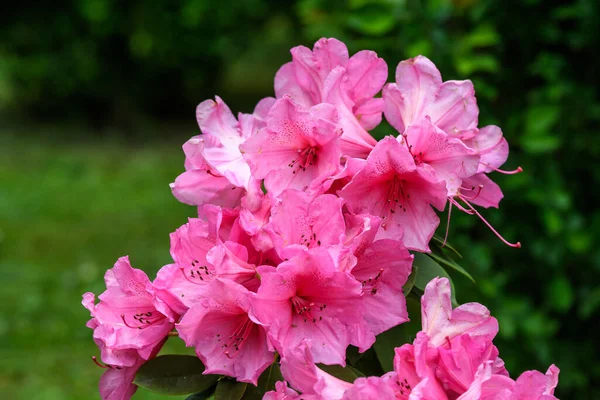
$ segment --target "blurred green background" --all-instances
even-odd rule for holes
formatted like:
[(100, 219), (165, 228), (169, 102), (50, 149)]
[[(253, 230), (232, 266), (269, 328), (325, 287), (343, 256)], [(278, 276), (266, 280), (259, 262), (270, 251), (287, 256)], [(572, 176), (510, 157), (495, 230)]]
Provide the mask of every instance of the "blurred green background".
[[(500, 210), (484, 210), (484, 215), (511, 241), (521, 240), (523, 249), (506, 248), (477, 218), (454, 213), (449, 241), (465, 255), (463, 265), (478, 279), (475, 285), (456, 275), (459, 302), (479, 301), (487, 305), (501, 322), (497, 345), (513, 377), (530, 368), (544, 371), (554, 361), (562, 370), (557, 394), (563, 399), (599, 399), (600, 345), (594, 323), (600, 316), (600, 213), (598, 209), (600, 174), (599, 1), (483, 0), (278, 1), (274, 0), (214, 1), (205, 0), (153, 1), (82, 0), (63, 2), (38, 1), (28, 7), (11, 2), (0, 14), (0, 393), (2, 399), (97, 399), (97, 381), (102, 372), (89, 358), (97, 352), (85, 324), (90, 314), (79, 305), (83, 291), (103, 291), (102, 273), (121, 255), (130, 254), (133, 265), (152, 274), (169, 260), (167, 235), (195, 213), (193, 208), (177, 203), (167, 186), (183, 169), (182, 142), (198, 132), (194, 116), (195, 104), (218, 93), (236, 111), (250, 112), (259, 98), (272, 94), (272, 79), (279, 66), (290, 59), (288, 49), (299, 44), (309, 45), (324, 35), (346, 41), (352, 53), (365, 48), (376, 50), (389, 64), (391, 76), (398, 61), (423, 53), (437, 64), (445, 79), (472, 79), (476, 87), (482, 125), (493, 123), (501, 126), (512, 147), (507, 169), (521, 165), (526, 172), (513, 176), (493, 175), (506, 194)], [(140, 390), (135, 399), (160, 398)], [(183, 351), (174, 342), (166, 350)], [(383, 126), (378, 133), (392, 133)]]

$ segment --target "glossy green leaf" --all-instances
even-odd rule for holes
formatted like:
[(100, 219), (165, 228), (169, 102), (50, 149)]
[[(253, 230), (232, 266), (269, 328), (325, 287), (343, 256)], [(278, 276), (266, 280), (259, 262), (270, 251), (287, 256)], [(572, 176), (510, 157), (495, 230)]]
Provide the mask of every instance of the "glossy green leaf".
[(233, 379), (223, 378), (218, 382), (214, 396), (216, 400), (238, 400), (242, 399), (247, 388), (248, 384), (243, 382), (239, 382)]
[(193, 394), (185, 398), (187, 399), (184, 400), (213, 400), (214, 398), (214, 394), (216, 387), (216, 385), (212, 386), (212, 387), (205, 391)]
[(347, 359), (351, 366), (357, 371), (357, 375), (372, 376), (381, 376), (384, 372), (380, 365), (378, 358), (373, 347), (362, 353), (358, 353), (358, 349), (353, 346), (349, 346), (347, 353)]
[(146, 389), (157, 393), (169, 395), (181, 395), (202, 392), (215, 384), (220, 377), (217, 375), (203, 375), (204, 367), (201, 361), (196, 356), (180, 355), (163, 355), (150, 360), (143, 365), (138, 371), (134, 380), (135, 384)]
[(403, 290), (404, 296), (407, 296), (412, 290), (416, 281), (417, 271), (418, 267), (417, 267), (413, 265), (412, 271), (410, 275), (408, 276), (407, 280), (403, 286)]
[(422, 253), (416, 253), (413, 265), (417, 265), (417, 274), (415, 283), (415, 287), (423, 291), (429, 282), (436, 277), (445, 277), (450, 281), (452, 289), (452, 303), (455, 305), (459, 304), (456, 301), (454, 285), (451, 278), (443, 267), (441, 267), (438, 263), (428, 256)]
[(432, 258), (439, 263), (451, 268), (462, 274), (474, 283), (476, 283), (475, 279), (461, 266), (454, 261), (448, 258), (445, 258), (436, 254), (432, 252), (432, 253), (428, 254), (428, 256)]
[(440, 249), (443, 252), (449, 251), (455, 254), (457, 257), (462, 258), (462, 256), (460, 252), (449, 243), (442, 238), (436, 235), (434, 235), (432, 239), (434, 239), (430, 242), (430, 246)]
[(408, 343), (412, 343), (415, 338), (417, 333), (421, 330), (421, 309), (419, 300), (414, 296), (411, 295), (406, 298), (408, 314), (410, 319), (409, 322), (399, 325), (389, 330), (384, 332), (377, 336), (374, 346), (375, 352), (382, 368), (385, 372), (393, 371), (393, 361), (395, 353), (394, 349)]

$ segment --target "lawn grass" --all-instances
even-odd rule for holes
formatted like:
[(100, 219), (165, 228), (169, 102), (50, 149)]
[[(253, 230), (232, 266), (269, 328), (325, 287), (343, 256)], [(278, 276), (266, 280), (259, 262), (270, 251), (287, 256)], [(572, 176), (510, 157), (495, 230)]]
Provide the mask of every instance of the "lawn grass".
[[(76, 400), (98, 398), (97, 383), (103, 371), (93, 364), (90, 357), (99, 354), (92, 340), (92, 331), (84, 326), (90, 314), (80, 305), (82, 292), (91, 291), (98, 294), (104, 290), (103, 275), (119, 256), (130, 255), (133, 267), (144, 269), (152, 280), (157, 269), (170, 261), (168, 234), (196, 213), (193, 208), (179, 203), (172, 197), (168, 184), (183, 170), (183, 155), (180, 147), (184, 136), (162, 141), (138, 141), (126, 143), (115, 139), (87, 139), (74, 143), (56, 139), (43, 139), (3, 132), (0, 136), (0, 389), (2, 399)], [(139, 390), (134, 399), (157, 399), (163, 397)], [(165, 352), (182, 351), (183, 346), (170, 342)]]

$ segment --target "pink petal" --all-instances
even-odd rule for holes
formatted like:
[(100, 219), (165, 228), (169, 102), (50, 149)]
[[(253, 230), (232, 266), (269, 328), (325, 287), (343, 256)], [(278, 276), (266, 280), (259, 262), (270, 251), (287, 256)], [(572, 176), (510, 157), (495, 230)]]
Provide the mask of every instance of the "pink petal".
[(447, 133), (451, 135), (457, 135), (462, 131), (476, 128), (478, 120), (478, 107), (476, 101), (473, 85), (471, 81), (467, 80), (463, 81), (448, 81), (443, 83), (439, 88), (436, 94), (435, 100), (427, 110), (427, 115), (430, 116), (434, 124)]

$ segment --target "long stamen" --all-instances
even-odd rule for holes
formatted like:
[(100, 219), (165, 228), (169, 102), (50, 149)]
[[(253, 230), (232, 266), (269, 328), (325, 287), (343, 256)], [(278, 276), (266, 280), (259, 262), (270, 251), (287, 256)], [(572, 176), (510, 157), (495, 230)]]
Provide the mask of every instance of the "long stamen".
[(314, 323), (323, 319), (322, 315), (317, 318), (312, 313), (318, 311), (323, 311), (326, 307), (326, 305), (318, 306), (318, 310), (315, 302), (310, 302), (298, 296), (296, 296), (291, 299), (292, 304), (297, 315), (304, 317), (304, 322), (312, 321)]
[[(193, 284), (200, 285), (203, 283), (201, 282), (195, 281), (191, 279), (188, 276), (185, 271), (185, 267), (181, 266), (179, 268), (183, 275), (185, 279), (189, 282)], [(199, 270), (195, 276), (193, 270), (190, 272), (192, 277), (198, 277), (201, 281), (205, 281), (201, 274)], [(208, 271), (206, 268), (206, 273), (208, 276)]]
[(469, 208), (471, 210), (486, 224), (499, 239), (507, 245), (511, 247), (519, 248), (521, 247), (521, 243), (520, 242), (514, 243), (515, 244), (509, 242), (500, 235), (484, 217), (465, 199), (460, 196), (459, 197)]
[(314, 147), (305, 147), (307, 148), (297, 150), (297, 157), (291, 161), (288, 165), (288, 167), (293, 169), (291, 173), (295, 174), (301, 171), (306, 171), (307, 167), (312, 166), (316, 162), (317, 154), (317, 149)]
[[(249, 337), (252, 330), (254, 324), (250, 318), (246, 316), (241, 323), (237, 325), (233, 333), (228, 336), (229, 342), (225, 343), (220, 347), (226, 349), (224, 353), (227, 357), (231, 359), (233, 358), (229, 349), (233, 347), (235, 352), (239, 351), (241, 347), (245, 340)], [(219, 338), (222, 336), (218, 333), (217, 338)], [(218, 339), (219, 343), (222, 339)]]
[(509, 170), (511, 171), (504, 170), (494, 167), (489, 164), (481, 162), (479, 163), (483, 165), (484, 165), (489, 168), (490, 168), (495, 171), (500, 173), (510, 175), (519, 173), (523, 171), (522, 167), (518, 167), (514, 170)]
[(373, 295), (377, 294), (379, 283), (381, 282), (381, 278), (383, 274), (384, 270), (382, 267), (374, 277), (370, 277), (366, 279), (361, 282), (363, 289), (363, 293), (367, 293)]
[[(476, 194), (472, 197), (467, 197), (469, 196), (462, 195), (462, 197), (467, 199), (469, 200), (473, 200), (477, 198), (480, 195), (483, 188), (483, 185), (479, 185), (477, 189), (478, 189)], [(473, 189), (465, 189), (468, 190), (475, 190)], [(462, 190), (462, 187), (461, 188)]]
[(134, 329), (142, 329), (142, 327), (140, 326), (135, 326), (129, 325), (125, 318), (125, 316), (126, 315), (122, 314), (120, 316), (124, 324), (128, 327)]
[(128, 323), (125, 317), (125, 314), (121, 314), (120, 316), (124, 324), (128, 327), (134, 329), (144, 329), (166, 318), (164, 315), (160, 314), (156, 315), (153, 312), (149, 311), (148, 312), (135, 314), (133, 318), (137, 321), (140, 325), (135, 326)]
[(453, 203), (454, 202), (450, 201), (449, 204), (448, 216), (446, 230), (444, 240), (441, 247), (443, 247), (445, 246), (447, 242), (447, 238), (449, 233), (449, 229), (450, 223), (451, 214)]
[(449, 202), (458, 208), (460, 211), (464, 212), (469, 215), (475, 215), (475, 213), (473, 211), (466, 209), (458, 203), (452, 198), (448, 198)]
[(101, 364), (97, 359), (96, 356), (93, 356), (91, 357), (94, 363), (99, 367), (105, 369), (110, 369), (110, 367), (106, 365)]

